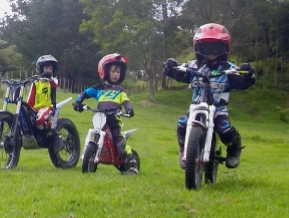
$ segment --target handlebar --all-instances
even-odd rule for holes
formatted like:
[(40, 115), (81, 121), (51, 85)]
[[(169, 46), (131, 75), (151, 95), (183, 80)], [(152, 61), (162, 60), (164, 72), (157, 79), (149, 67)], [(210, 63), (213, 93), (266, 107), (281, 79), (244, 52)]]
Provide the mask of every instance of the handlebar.
[(238, 75), (243, 74), (247, 74), (248, 72), (249, 71), (244, 71), (237, 67), (238, 68), (227, 69), (229, 70), (224, 70), (219, 72), (213, 71), (211, 75), (207, 75), (192, 68), (183, 66), (178, 66), (173, 68), (175, 69), (182, 72), (187, 73), (192, 73), (199, 77), (207, 77), (212, 78), (221, 76), (225, 74), (229, 75), (230, 74), (236, 74)]
[(102, 111), (95, 108), (91, 108), (91, 107), (87, 105), (83, 105), (83, 110), (89, 110), (93, 112), (94, 113), (99, 113), (97, 112), (104, 113), (107, 115), (111, 114), (115, 114), (116, 116), (128, 117), (129, 119), (130, 115), (131, 114), (122, 113), (124, 112), (120, 111), (116, 113), (115, 112), (115, 110), (111, 111)]
[(44, 80), (49, 81), (49, 79), (47, 78), (43, 78), (38, 76), (40, 75), (35, 75), (31, 77), (30, 77), (25, 80), (20, 80), (10, 79), (0, 78), (0, 82), (2, 82), (8, 85), (10, 85), (21, 84), (25, 86), (27, 83), (32, 82), (36, 80)]

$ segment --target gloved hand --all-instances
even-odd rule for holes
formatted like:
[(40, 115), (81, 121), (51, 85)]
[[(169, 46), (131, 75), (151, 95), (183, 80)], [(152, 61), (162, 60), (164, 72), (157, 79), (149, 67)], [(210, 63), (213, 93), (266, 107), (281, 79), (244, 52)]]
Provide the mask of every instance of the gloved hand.
[(243, 63), (242, 65), (241, 63), (240, 70), (247, 71), (247, 74), (243, 75), (249, 80), (254, 77), (254, 71), (250, 64), (246, 63)]
[(39, 76), (43, 78), (48, 78), (48, 79), (52, 77), (52, 73), (48, 72), (44, 72)]
[(73, 105), (74, 110), (77, 111), (81, 113), (83, 110), (83, 106), (82, 102), (78, 101), (76, 101)]
[(166, 74), (175, 67), (176, 67), (180, 64), (175, 60), (176, 59), (170, 58), (163, 64), (163, 73)]
[(128, 109), (125, 113), (130, 115), (130, 117), (133, 117), (134, 116), (134, 112), (133, 109)]

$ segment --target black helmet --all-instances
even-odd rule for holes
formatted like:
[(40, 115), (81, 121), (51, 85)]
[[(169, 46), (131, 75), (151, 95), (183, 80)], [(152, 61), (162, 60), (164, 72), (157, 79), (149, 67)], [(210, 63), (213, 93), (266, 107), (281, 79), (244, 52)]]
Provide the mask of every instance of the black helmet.
[(52, 71), (53, 77), (56, 77), (57, 73), (57, 71), (58, 61), (51, 55), (44, 55), (39, 57), (36, 63), (36, 69), (40, 74), (43, 73), (43, 67), (47, 65), (52, 65), (53, 69), (53, 73)]

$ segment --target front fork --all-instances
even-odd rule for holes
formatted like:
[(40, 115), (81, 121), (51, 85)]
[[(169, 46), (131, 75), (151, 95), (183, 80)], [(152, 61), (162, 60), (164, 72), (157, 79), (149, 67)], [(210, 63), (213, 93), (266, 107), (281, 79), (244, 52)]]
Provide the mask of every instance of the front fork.
[(104, 137), (106, 133), (106, 132), (99, 129), (89, 129), (88, 132), (87, 137), (86, 135), (85, 143), (83, 151), (81, 158), (82, 161), (87, 147), (87, 146), (90, 142), (95, 143), (97, 143), (91, 138), (94, 138), (95, 134), (99, 134), (99, 138), (97, 144), (98, 145), (97, 148), (96, 157), (95, 155), (94, 163), (97, 163), (99, 161), (99, 157), (102, 149), (104, 145)]
[[(191, 104), (190, 107), (189, 112), (190, 110), (189, 117), (187, 123), (185, 140), (183, 157), (182, 160), (184, 161), (186, 160), (186, 156), (189, 137), (191, 131), (193, 127), (193, 125), (197, 125), (201, 126), (204, 130), (207, 130), (206, 133), (204, 151), (203, 162), (208, 162), (210, 157), (210, 153), (214, 128), (214, 122), (215, 106), (202, 102), (203, 103), (201, 103), (197, 105)], [(197, 115), (202, 115), (204, 118), (203, 122), (200, 122), (200, 121), (196, 119)]]
[[(22, 98), (24, 89), (24, 86), (21, 86), (19, 96), (17, 100), (16, 110), (13, 122), (11, 132), (7, 135), (6, 136), (4, 140), (4, 147), (7, 153), (9, 153), (13, 152), (13, 150), (16, 144), (16, 138), (19, 137), (17, 134), (19, 126), (19, 115), (21, 107), (22, 102)], [(10, 87), (8, 87), (6, 92), (4, 106), (3, 105), (3, 110), (6, 110), (9, 99)], [(1, 136), (2, 134), (3, 128), (3, 124), (1, 121)]]

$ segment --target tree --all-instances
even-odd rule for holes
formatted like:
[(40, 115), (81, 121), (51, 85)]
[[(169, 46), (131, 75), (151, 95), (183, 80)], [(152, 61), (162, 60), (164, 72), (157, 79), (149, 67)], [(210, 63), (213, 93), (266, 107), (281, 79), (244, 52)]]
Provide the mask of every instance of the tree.
[[(170, 29), (167, 22), (163, 24), (163, 18), (158, 16), (159, 12), (167, 13), (161, 8), (168, 10), (168, 6), (167, 1), (140, 0), (140, 1), (125, 0), (119, 1), (95, 0), (81, 0), (85, 7), (84, 12), (91, 17), (84, 21), (81, 26), (81, 32), (93, 32), (95, 42), (100, 44), (102, 48), (102, 54), (117, 52), (125, 54), (129, 57), (130, 60), (129, 69), (137, 71), (144, 69), (148, 76), (150, 84), (150, 101), (154, 101), (154, 95), (157, 66), (162, 66), (162, 62), (167, 55), (168, 50), (166, 44), (170, 40), (169, 36), (175, 36), (180, 30), (175, 27)], [(174, 1), (169, 1), (171, 3)], [(171, 22), (172, 27), (173, 22)]]
[(0, 40), (0, 72), (5, 72), (14, 70), (18, 69), (18, 66), (17, 66), (20, 61), (21, 57), (21, 55), (15, 51), (16, 46), (14, 45), (12, 45), (2, 40)]
[(91, 36), (79, 33), (79, 25), (86, 16), (83, 12), (83, 6), (76, 0), (48, 0), (44, 1), (40, 0), (22, 1), (12, 1), (12, 7), (15, 14), (7, 19), (7, 23), (2, 30), (4, 39), (16, 45), (18, 51), (22, 54), (24, 59), (28, 63), (25, 68), (34, 68), (33, 62), (40, 56), (44, 54), (50, 54), (56, 57), (60, 64), (60, 73), (69, 78), (79, 81), (85, 81), (91, 84), (89, 77), (95, 77), (96, 66), (100, 57), (98, 54), (100, 47), (96, 44), (92, 45)]

